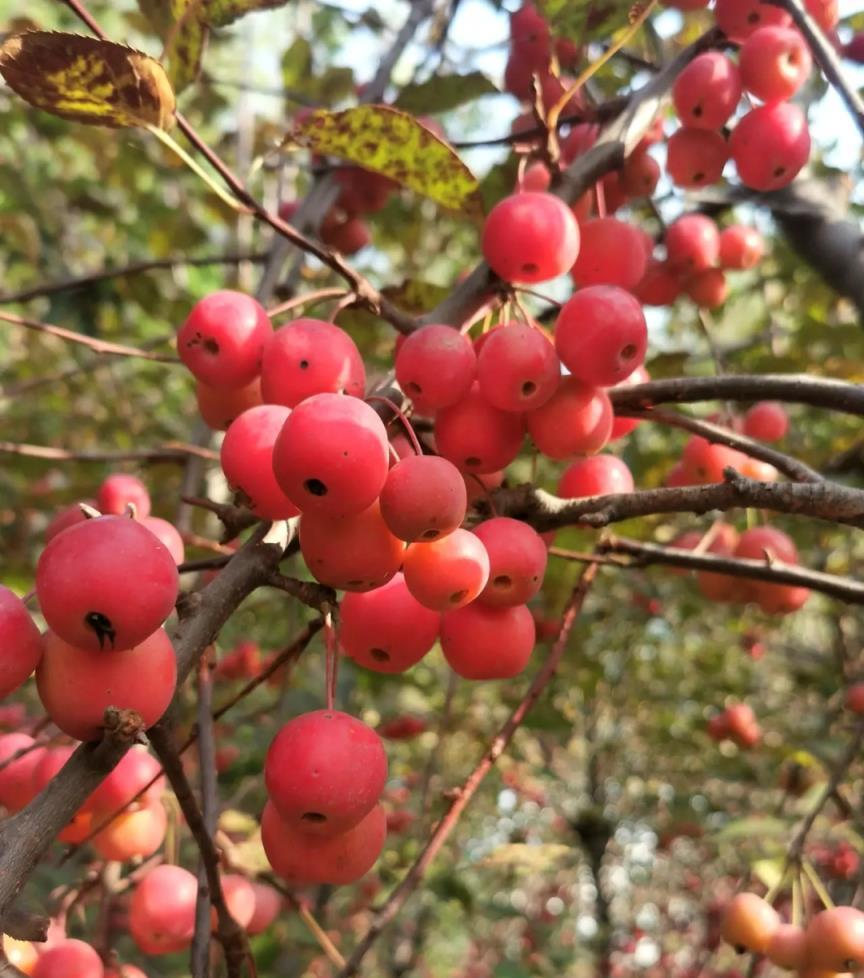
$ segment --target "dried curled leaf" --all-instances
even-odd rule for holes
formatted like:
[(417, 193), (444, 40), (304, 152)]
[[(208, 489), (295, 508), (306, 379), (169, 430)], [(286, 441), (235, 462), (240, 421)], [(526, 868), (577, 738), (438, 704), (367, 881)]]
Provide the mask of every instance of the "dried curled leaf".
[(463, 211), (475, 217), (483, 211), (477, 180), (451, 147), (413, 116), (388, 106), (376, 105), (361, 105), (341, 112), (315, 111), (301, 120), (286, 140), (324, 154), (336, 156), (382, 174), (450, 209)]
[(9, 37), (0, 47), (0, 73), (12, 89), (31, 105), (58, 116), (88, 124), (115, 127), (156, 126), (165, 130), (173, 124), (175, 108), (174, 93), (163, 68), (155, 59), (124, 45), (73, 34), (34, 31)]

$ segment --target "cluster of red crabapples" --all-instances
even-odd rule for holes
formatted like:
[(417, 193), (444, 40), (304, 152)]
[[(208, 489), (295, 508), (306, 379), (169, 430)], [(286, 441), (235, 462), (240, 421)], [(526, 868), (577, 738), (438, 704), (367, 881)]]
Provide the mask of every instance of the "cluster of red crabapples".
[(721, 926), (721, 937), (740, 953), (749, 952), (764, 956), (777, 967), (796, 972), (804, 978), (824, 978), (857, 971), (864, 965), (864, 913), (850, 906), (831, 907), (814, 914), (804, 927), (796, 923), (786, 923), (768, 901), (754, 893), (742, 892), (732, 898), (725, 910)]

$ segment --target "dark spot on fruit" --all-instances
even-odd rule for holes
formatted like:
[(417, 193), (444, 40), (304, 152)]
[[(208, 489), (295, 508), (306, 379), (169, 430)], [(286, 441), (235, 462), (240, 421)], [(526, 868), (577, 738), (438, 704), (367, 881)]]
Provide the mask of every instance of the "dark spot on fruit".
[(309, 361), (305, 359), (303, 359), (299, 361), (299, 367), (302, 371), (303, 370), (307, 369), (309, 366)]
[(780, 165), (774, 168), (773, 175), (776, 178), (782, 177), (786, 172), (786, 166)]
[(207, 353), (215, 355), (219, 353), (219, 345), (213, 338), (208, 338), (203, 342), (203, 346)]
[(358, 587), (362, 586), (364, 582), (360, 579), (353, 579), (346, 582), (348, 587)]
[(743, 954), (746, 952), (746, 948), (742, 945), (735, 945), (734, 947), (734, 951), (738, 954)]
[(370, 654), (373, 659), (378, 662), (388, 662), (390, 659), (390, 655), (385, 650), (378, 648), (370, 648)]
[(478, 457), (474, 456), (470, 456), (465, 459), (465, 464), (471, 467), (475, 467), (480, 465), (482, 460)]
[(693, 174), (693, 182), (700, 182), (705, 179), (705, 173), (702, 171), (698, 171)]
[(406, 382), (406, 390), (409, 395), (414, 396), (418, 396), (422, 395), (422, 389), (420, 385), (413, 381)]
[(536, 263), (530, 262), (526, 262), (528, 263), (523, 263), (521, 267), (523, 272), (527, 274), (533, 275), (538, 272), (538, 267)]
[(433, 528), (431, 528), (426, 530), (421, 534), (420, 539), (425, 540), (432, 540), (436, 539), (440, 534), (440, 530)]
[(322, 813), (316, 812), (305, 812), (301, 817), (302, 820), (307, 822), (320, 824), (327, 821), (327, 816)]
[(632, 359), (637, 353), (637, 348), (635, 344), (627, 344), (621, 351), (621, 357), (626, 360)]
[(701, 105), (695, 105), (692, 110), (692, 115), (696, 118), (700, 118), (703, 113), (703, 109)]
[(512, 578), (508, 575), (498, 575), (493, 580), (493, 586), (500, 588), (506, 588), (512, 586)]
[(758, 11), (752, 10), (748, 14), (746, 19), (749, 24), (755, 24), (760, 23), (761, 17)]
[(326, 484), (320, 480), (315, 478), (307, 479), (303, 484), (306, 491), (315, 496), (321, 497), (326, 495), (328, 491)]
[(462, 589), (462, 590), (455, 592), (450, 595), (449, 600), (451, 604), (457, 604), (464, 600), (467, 593), (467, 589)]
[(110, 619), (102, 613), (97, 611), (93, 611), (86, 614), (84, 618), (84, 624), (95, 633), (101, 650), (104, 648), (107, 640), (113, 650), (116, 638), (116, 632)]
[(536, 392), (537, 386), (533, 381), (524, 381), (521, 387), (521, 391), (522, 395), (527, 397), (531, 395)]

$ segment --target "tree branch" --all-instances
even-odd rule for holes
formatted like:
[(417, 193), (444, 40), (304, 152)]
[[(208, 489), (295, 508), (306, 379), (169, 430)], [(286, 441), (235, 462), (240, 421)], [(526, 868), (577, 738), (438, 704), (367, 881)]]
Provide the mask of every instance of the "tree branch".
[[(198, 678), (197, 731), (202, 819), (203, 828), (209, 839), (213, 840), (218, 822), (218, 791), (212, 709), (212, 671), (206, 652), (198, 664)], [(211, 925), (211, 907), (213, 899), (210, 883), (211, 872), (207, 864), (207, 856), (202, 848), (198, 876), (199, 886), (196, 903), (195, 927), (191, 955), (193, 978), (209, 978), (209, 956)], [(215, 872), (218, 880), (218, 859)], [(226, 957), (229, 952), (226, 946)]]
[(211, 461), (219, 460), (219, 453), (199, 446), (176, 441), (151, 450), (105, 451), (76, 451), (46, 446), (0, 441), (0, 453), (12, 454), (25, 457), (56, 461), (96, 462), (135, 461), (158, 463), (184, 463), (191, 455)]
[(495, 736), (486, 752), (457, 792), (447, 811), (432, 833), (423, 849), (402, 880), (374, 916), (369, 928), (336, 978), (352, 978), (357, 972), (363, 960), (386, 926), (393, 920), (422, 881), (430, 865), (449, 837), (483, 780), (506, 749), (520, 725), (554, 676), (567, 645), (570, 634), (597, 573), (596, 565), (589, 565), (583, 572), (564, 611), (561, 627), (553, 649), (517, 706)]

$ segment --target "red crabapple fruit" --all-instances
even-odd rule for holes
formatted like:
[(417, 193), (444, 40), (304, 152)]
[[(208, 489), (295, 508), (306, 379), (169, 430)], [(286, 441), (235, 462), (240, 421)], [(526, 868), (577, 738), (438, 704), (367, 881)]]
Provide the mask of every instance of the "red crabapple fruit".
[(706, 268), (690, 276), (685, 283), (685, 290), (689, 298), (698, 306), (702, 308), (713, 309), (717, 308), (724, 303), (728, 295), (728, 285), (724, 271), (719, 268)]
[[(143, 802), (158, 800), (164, 789), (164, 777), (160, 777), (161, 765), (143, 746), (133, 746), (121, 759), (113, 770), (90, 796), (90, 802), (94, 808), (100, 808), (106, 811), (115, 811), (132, 802), (142, 790), (147, 789), (139, 800)], [(147, 787), (155, 777), (154, 783)]]
[(249, 384), (238, 388), (220, 388), (208, 386), (199, 381), (196, 386), (196, 399), (199, 412), (205, 423), (213, 430), (227, 430), (236, 417), (246, 410), (262, 404), (261, 381), (257, 375)]
[(27, 610), (22, 600), (9, 589), (0, 584), (0, 669), (0, 699), (4, 698), (23, 684), (37, 666), (42, 654), (40, 632)]
[(36, 747), (34, 738), (24, 733), (13, 732), (0, 735), (0, 762), (4, 765), (0, 771), (0, 803), (10, 812), (18, 811), (26, 806), (38, 792), (33, 785), (33, 775), (44, 753), (44, 748)]
[(721, 266), (726, 269), (746, 270), (755, 267), (761, 259), (764, 252), (764, 244), (761, 234), (754, 228), (741, 225), (733, 225), (726, 228), (720, 233), (719, 248), (719, 261)]
[(858, 971), (864, 963), (864, 912), (850, 906), (837, 906), (820, 912), (811, 917), (806, 927), (807, 961), (808, 966), (834, 972)]
[(96, 507), (103, 515), (124, 515), (129, 505), (134, 507), (136, 517), (142, 519), (148, 516), (151, 510), (151, 498), (146, 486), (137, 477), (122, 473), (114, 473), (106, 478), (102, 483), (97, 493)]
[(745, 435), (766, 442), (778, 441), (784, 437), (788, 430), (788, 416), (783, 406), (777, 402), (763, 401), (752, 406), (746, 413), (743, 420), (743, 430)]
[(690, 484), (706, 484), (724, 481), (724, 470), (729, 467), (739, 471), (746, 457), (743, 453), (723, 445), (709, 442), (700, 436), (690, 436), (682, 453), (681, 462), (689, 478)]
[(504, 607), (525, 604), (537, 593), (542, 585), (548, 558), (547, 548), (541, 536), (526, 523), (506, 517), (495, 517), (479, 524), (473, 531), (483, 544), (488, 554), (490, 570), (488, 582), (477, 600), (489, 606)]
[(467, 491), (463, 475), (453, 463), (440, 456), (412, 455), (403, 459), (391, 468), (379, 500), (382, 517), (393, 534), (403, 541), (431, 541), (452, 532), (464, 521), (467, 505)]
[(449, 665), (461, 677), (474, 680), (486, 680), (512, 678), (522, 672), (528, 663), (535, 643), (536, 633), (534, 618), (527, 606), (491, 607), (478, 601), (442, 615), (440, 642), (442, 650)]
[[(730, 151), (743, 184), (752, 189), (762, 191), (777, 190), (790, 184), (809, 159), (811, 143), (806, 116), (798, 105), (787, 102), (779, 102), (754, 108), (738, 121), (730, 136)], [(765, 5), (767, 9), (775, 9)]]
[(458, 529), (447, 536), (428, 543), (419, 542), (409, 545), (405, 553), (403, 568), (406, 585), (413, 596), (424, 606), (436, 611), (444, 611), (464, 606), (475, 599), (484, 588), (489, 577), (490, 565), (488, 554), (480, 538), (468, 530)]
[(612, 455), (598, 454), (572, 463), (564, 472), (558, 485), (558, 495), (562, 498), (581, 498), (601, 495), (633, 492), (634, 481), (629, 468), (624, 461)]
[(805, 965), (807, 946), (806, 933), (800, 926), (788, 923), (781, 923), (777, 928), (766, 950), (766, 956), (774, 965), (789, 970), (800, 970)]
[(195, 909), (198, 887), (197, 879), (192, 873), (178, 866), (163, 864), (150, 869), (134, 889), (130, 903), (129, 924), (131, 933), (137, 945), (145, 954), (165, 954), (183, 950), (191, 943), (195, 925)]
[(357, 398), (330, 393), (323, 393), (309, 397), (294, 408), (277, 438), (273, 453), (273, 469), (280, 487), (301, 511), (340, 516), (357, 514), (368, 508), (378, 497), (385, 483), (389, 469), (389, 454), (386, 427), (370, 406)]
[(82, 508), (82, 504), (97, 509), (96, 499), (87, 499), (64, 508), (55, 515), (45, 529), (44, 538), (46, 544), (65, 529), (78, 523), (82, 523), (89, 518)]
[(140, 520), (141, 525), (147, 528), (165, 547), (171, 555), (174, 561), (178, 566), (185, 561), (185, 545), (181, 534), (174, 525), (159, 517), (149, 516)]
[(42, 613), (51, 629), (66, 641), (83, 649), (128, 649), (143, 641), (165, 621), (173, 609), (177, 594), (178, 574), (174, 558), (150, 530), (130, 518), (118, 516), (104, 516), (73, 525), (50, 541), (40, 556), (36, 573), (36, 590)]
[(108, 815), (114, 815), (110, 822), (93, 836), (90, 841), (97, 854), (109, 861), (124, 862), (139, 858), (147, 858), (155, 854), (164, 842), (168, 823), (167, 814), (163, 803), (157, 800), (133, 805), (119, 814), (95, 809), (92, 817), (93, 825), (99, 825)]
[(282, 909), (283, 898), (279, 891), (267, 884), (252, 880), (252, 886), (255, 897), (255, 903), (253, 913), (251, 918), (246, 926), (247, 933), (253, 936), (266, 930), (274, 921)]
[(635, 198), (651, 197), (655, 191), (661, 175), (661, 166), (647, 151), (641, 150), (633, 153), (628, 157), (620, 173), (621, 187), (628, 197)]
[(357, 881), (369, 871), (378, 859), (386, 841), (387, 821), (383, 807), (379, 803), (357, 824), (346, 832), (326, 837), (308, 835), (293, 823), (282, 818), (272, 803), (267, 803), (262, 814), (262, 841), (265, 853), (275, 873), (293, 886), (320, 884), (343, 885)]
[(299, 515), (300, 511), (282, 490), (276, 480), (273, 468), (273, 452), (277, 437), (291, 412), (289, 408), (278, 404), (264, 404), (245, 411), (237, 417), (226, 433), (220, 449), (220, 460), (225, 477), (232, 489), (242, 492), (252, 512), (258, 517), (270, 520), (284, 520)]
[(781, 922), (778, 913), (761, 897), (752, 893), (739, 893), (730, 901), (725, 910), (721, 927), (722, 938), (737, 950), (764, 954)]
[(441, 614), (422, 605), (408, 590), (403, 575), (399, 573), (383, 586), (368, 592), (346, 594), (340, 605), (341, 624), (338, 636), (343, 649), (355, 662), (374, 671), (385, 673), (400, 673), (419, 662), (437, 641)]
[(261, 388), (264, 402), (293, 407), (310, 396), (325, 393), (337, 394), (342, 393), (362, 398), (365, 385), (365, 366), (355, 343), (345, 331), (329, 322), (310, 318), (301, 318), (283, 326), (274, 332), (264, 347), (261, 372)]
[(553, 345), (540, 329), (530, 325), (518, 323), (509, 323), (484, 334), (484, 341), (478, 352), (477, 363), (477, 377), (480, 393), (489, 404), (500, 410), (518, 413), (540, 407), (551, 398), (558, 386), (561, 376), (561, 367)]
[(573, 376), (589, 384), (606, 387), (622, 382), (644, 361), (647, 347), (647, 327), (641, 304), (632, 294), (614, 285), (596, 285), (580, 289), (561, 307), (555, 327), (555, 344), (558, 356)]
[(58, 942), (40, 954), (33, 972), (33, 978), (103, 978), (104, 974), (103, 964), (96, 950), (85, 942), (74, 939), (67, 939)]
[(105, 710), (109, 707), (132, 710), (139, 713), (146, 729), (157, 722), (165, 712), (174, 693), (177, 671), (175, 651), (165, 630), (160, 628), (137, 645), (121, 652), (108, 653), (75, 647), (50, 630), (43, 637), (44, 654), (36, 673), (38, 694), (46, 711), (56, 725), (71, 737), (84, 741), (97, 740), (102, 736)]
[(709, 186), (719, 181), (729, 157), (729, 148), (723, 136), (719, 132), (683, 126), (671, 135), (667, 143), (667, 154), (666, 167), (668, 175), (676, 186), (691, 189)]
[(710, 50), (698, 56), (683, 69), (676, 79), (672, 91), (676, 113), (684, 126), (710, 130), (721, 128), (734, 112), (742, 93), (742, 83), (738, 67), (724, 53)]
[(711, 218), (699, 213), (685, 214), (670, 224), (666, 232), (665, 241), (668, 263), (676, 270), (685, 274), (691, 274), (713, 266), (717, 261), (720, 245), (720, 237), (716, 224)]
[(477, 368), (477, 359), (470, 339), (451, 326), (432, 324), (423, 327), (406, 337), (399, 347), (395, 360), (396, 378), (405, 394), (414, 401), (419, 412), (427, 414), (455, 404), (464, 398), (473, 383)]
[(652, 258), (646, 264), (646, 270), (642, 280), (633, 288), (633, 293), (643, 305), (658, 306), (672, 305), (680, 295), (681, 289), (680, 278), (670, 267), (667, 262)]
[(551, 194), (526, 192), (509, 196), (498, 203), (487, 216), (482, 235), (482, 248), (485, 259), (495, 273), (507, 282), (525, 284), (537, 283), (550, 280), (570, 270), (578, 256), (580, 244), (580, 231), (575, 218), (565, 203)]
[(270, 800), (283, 820), (296, 831), (318, 836), (336, 836), (355, 828), (376, 806), (387, 780), (387, 761), (382, 741), (375, 731), (354, 717), (335, 710), (323, 709), (303, 714), (286, 723), (275, 736), (267, 752), (264, 769), (264, 777)]
[(716, 0), (714, 11), (716, 23), (731, 41), (742, 42), (759, 28), (769, 25), (787, 26), (792, 22), (789, 14), (777, 7), (759, 0)]
[(646, 256), (642, 232), (633, 225), (613, 217), (591, 218), (580, 227), (581, 241), (579, 255), (572, 269), (573, 280), (581, 287), (600, 285), (609, 285), (627, 289), (634, 287), (641, 279), (645, 270)]
[(747, 91), (763, 102), (771, 103), (791, 98), (805, 83), (811, 71), (812, 59), (809, 48), (799, 31), (791, 27), (767, 26), (754, 31), (741, 46), (739, 59), (741, 78)]
[[(247, 928), (255, 913), (256, 895), (252, 883), (243, 876), (236, 873), (226, 873), (221, 876), (221, 885), (228, 911), (235, 921), (243, 928)], [(218, 932), (218, 917), (215, 908), (211, 909), (213, 932)]]
[(554, 459), (564, 459), (571, 455), (596, 453), (607, 443), (612, 429), (613, 413), (608, 396), (602, 388), (589, 385), (574, 377), (564, 377), (554, 396), (544, 405), (526, 415), (526, 423), (529, 434), (538, 450), (547, 457)]
[[(615, 440), (630, 434), (640, 423), (640, 419), (616, 415), (613, 421), (612, 429), (609, 440)], [(620, 387), (626, 387), (646, 383), (651, 380), (650, 376), (644, 365), (638, 367), (622, 383), (613, 386)]]
[(247, 386), (260, 371), (264, 345), (272, 334), (272, 326), (265, 310), (255, 299), (242, 293), (229, 290), (222, 290), (209, 294), (197, 303), (178, 332), (177, 341), (178, 354), (185, 365), (198, 380), (213, 387), (233, 388)]
[(476, 383), (464, 398), (453, 406), (441, 410), (436, 414), (434, 430), (436, 444), (439, 454), (448, 459), (462, 471), (483, 474), (503, 469), (517, 457), (524, 438), (524, 423), (522, 415), (492, 407), (482, 395)]

